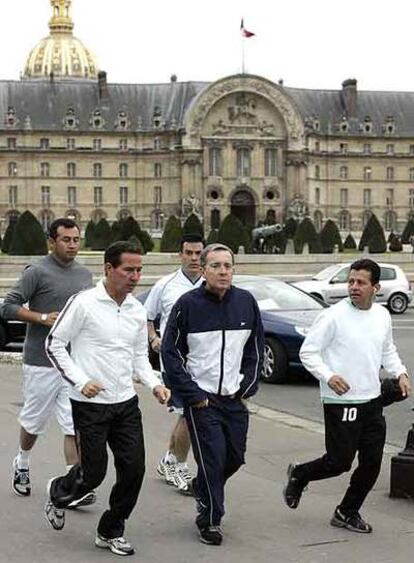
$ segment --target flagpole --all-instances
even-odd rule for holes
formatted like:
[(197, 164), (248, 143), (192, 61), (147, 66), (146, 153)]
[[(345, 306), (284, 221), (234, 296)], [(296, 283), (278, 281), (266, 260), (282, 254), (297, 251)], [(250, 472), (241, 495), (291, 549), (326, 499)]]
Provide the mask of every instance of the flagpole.
[(244, 35), (241, 36), (242, 48), (242, 74), (245, 74), (245, 39)]

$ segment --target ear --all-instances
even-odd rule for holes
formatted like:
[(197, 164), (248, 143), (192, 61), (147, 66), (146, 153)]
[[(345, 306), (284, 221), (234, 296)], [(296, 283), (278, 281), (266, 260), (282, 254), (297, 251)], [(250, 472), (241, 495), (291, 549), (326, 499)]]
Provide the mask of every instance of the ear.
[(374, 293), (377, 293), (380, 289), (380, 284), (378, 283), (374, 285)]

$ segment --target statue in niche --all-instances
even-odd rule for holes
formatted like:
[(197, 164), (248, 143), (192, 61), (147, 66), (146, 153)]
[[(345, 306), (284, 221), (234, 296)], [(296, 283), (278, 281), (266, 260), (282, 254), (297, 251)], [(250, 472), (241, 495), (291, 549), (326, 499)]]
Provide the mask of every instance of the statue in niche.
[(183, 198), (182, 203), (182, 216), (187, 217), (192, 214), (196, 215), (201, 221), (202, 217), (200, 210), (200, 201), (193, 192), (187, 196)]
[(288, 216), (300, 221), (308, 214), (308, 207), (304, 199), (300, 195), (296, 193), (294, 197), (291, 201), (288, 207)]

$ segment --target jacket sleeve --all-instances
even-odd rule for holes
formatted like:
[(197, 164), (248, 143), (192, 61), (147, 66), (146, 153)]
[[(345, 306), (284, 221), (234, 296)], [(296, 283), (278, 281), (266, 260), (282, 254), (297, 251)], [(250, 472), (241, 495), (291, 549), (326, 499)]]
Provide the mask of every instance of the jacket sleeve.
[(192, 379), (186, 368), (186, 357), (188, 353), (187, 336), (187, 330), (182, 301), (181, 297), (172, 308), (163, 338), (161, 349), (162, 360), (172, 391), (178, 394), (186, 405), (192, 405), (208, 398), (207, 393), (200, 388)]
[(84, 386), (91, 379), (74, 362), (68, 352), (67, 348), (70, 342), (80, 334), (85, 316), (84, 310), (76, 295), (69, 299), (50, 331), (45, 343), (45, 347), (46, 353), (53, 365), (65, 379), (80, 392)]
[(319, 380), (327, 383), (334, 373), (324, 361), (323, 356), (323, 352), (331, 342), (334, 337), (335, 331), (333, 320), (325, 311), (320, 314), (312, 325), (301, 347), (299, 355), (304, 367), (315, 377)]
[(134, 381), (138, 380), (148, 387), (152, 390), (157, 386), (162, 384), (154, 372), (149, 361), (148, 352), (148, 336), (146, 318), (145, 316), (145, 322), (143, 322), (142, 327), (138, 332), (137, 338), (135, 342), (134, 353)]
[(384, 368), (392, 377), (397, 378), (403, 373), (408, 373), (407, 369), (402, 363), (393, 340), (392, 327), (391, 317), (388, 312), (386, 312), (387, 318), (386, 336), (384, 340), (382, 354), (382, 364)]
[(264, 334), (260, 311), (256, 301), (252, 296), (252, 306), (254, 310), (254, 323), (252, 331), (245, 345), (241, 365), (241, 371), (244, 376), (241, 382), (237, 395), (243, 398), (248, 398), (254, 395), (257, 391), (260, 377), (263, 366), (264, 348)]
[(39, 276), (37, 268), (30, 265), (24, 269), (21, 277), (11, 291), (6, 296), (1, 307), (0, 313), (5, 319), (14, 320), (17, 318), (17, 313), (22, 306), (30, 300), (37, 290)]

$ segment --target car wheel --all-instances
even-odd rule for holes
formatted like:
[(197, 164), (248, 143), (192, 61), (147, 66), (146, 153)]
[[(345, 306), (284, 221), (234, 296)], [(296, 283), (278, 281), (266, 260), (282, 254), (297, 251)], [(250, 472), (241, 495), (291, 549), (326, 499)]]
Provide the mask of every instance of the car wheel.
[(2, 349), (6, 346), (7, 342), (7, 332), (5, 328), (1, 323), (0, 325), (0, 349)]
[(286, 381), (288, 368), (287, 355), (281, 343), (275, 339), (270, 337), (266, 337), (265, 340), (264, 361), (262, 375), (262, 381), (270, 383), (281, 383)]
[(391, 313), (396, 314), (400, 314), (404, 313), (407, 308), (408, 304), (408, 300), (406, 296), (402, 293), (395, 293), (389, 298), (388, 303), (388, 307)]

